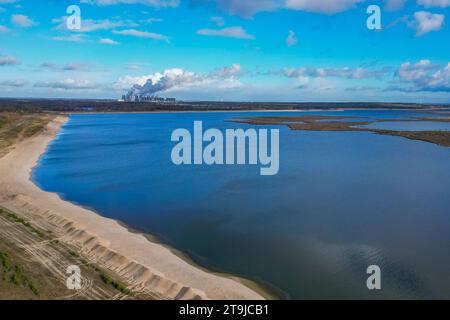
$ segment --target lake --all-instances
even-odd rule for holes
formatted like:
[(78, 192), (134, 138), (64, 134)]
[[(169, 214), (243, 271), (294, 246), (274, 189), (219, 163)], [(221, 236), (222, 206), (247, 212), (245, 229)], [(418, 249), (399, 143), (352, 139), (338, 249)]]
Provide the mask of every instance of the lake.
[[(218, 112), (212, 113), (111, 114), (72, 115), (33, 171), (33, 180), (44, 190), (57, 193), (67, 200), (93, 209), (101, 215), (119, 220), (134, 228), (155, 235), (163, 242), (188, 254), (194, 261), (213, 270), (242, 276), (279, 290), (292, 299), (395, 299), (450, 298), (450, 149), (424, 142), (363, 132), (320, 132), (292, 131), (284, 126), (260, 126), (280, 129), (280, 172), (274, 176), (260, 176), (258, 166), (175, 166), (171, 161), (171, 132), (179, 127), (192, 129), (194, 121), (201, 120), (205, 129), (250, 128), (247, 124), (228, 122), (231, 118), (259, 115), (254, 112), (243, 113)], [(288, 115), (344, 115), (397, 120), (415, 116), (428, 116), (421, 111), (361, 110), (338, 112), (289, 112)], [(379, 265), (382, 273), (382, 291), (369, 291), (366, 286), (367, 268), (371, 264)], [(258, 114), (265, 116), (287, 114), (266, 112)], [(427, 123), (427, 130), (433, 130), (433, 123)]]

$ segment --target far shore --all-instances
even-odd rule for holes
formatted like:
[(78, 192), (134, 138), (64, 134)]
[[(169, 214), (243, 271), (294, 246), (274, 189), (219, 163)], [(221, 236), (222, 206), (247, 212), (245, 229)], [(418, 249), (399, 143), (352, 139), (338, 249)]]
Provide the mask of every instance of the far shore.
[(295, 113), (318, 112), (333, 112), (356, 111), (406, 111), (429, 112), (436, 112), (449, 109), (446, 107), (442, 107), (438, 108), (434, 107), (428, 108), (409, 108), (411, 109), (403, 108), (341, 108), (319, 109), (255, 109), (241, 110), (243, 109), (235, 110), (169, 110), (163, 111), (164, 110), (153, 111), (71, 111), (59, 112), (57, 113), (63, 115), (82, 114), (94, 115), (97, 114), (175, 114), (208, 113)]
[(267, 117), (257, 116), (230, 119), (231, 122), (244, 123), (252, 125), (284, 125), (292, 130), (299, 131), (323, 131), (346, 132), (368, 132), (380, 135), (397, 136), (409, 139), (431, 143), (445, 147), (450, 147), (450, 132), (445, 130), (441, 131), (437, 130), (419, 131), (389, 130), (385, 130), (366, 127), (372, 124), (376, 123), (393, 121), (400, 122), (419, 122), (423, 121), (438, 122), (450, 122), (450, 118), (446, 117), (410, 117), (407, 119), (398, 119), (394, 120), (390, 119), (361, 120), (359, 116), (340, 116), (318, 115), (310, 115), (294, 116), (291, 115), (287, 116), (265, 116)]
[(56, 116), (42, 133), (17, 143), (10, 152), (0, 159), (0, 205), (28, 219), (32, 224), (42, 228), (58, 236), (59, 241), (78, 248), (83, 257), (117, 274), (127, 283), (141, 290), (146, 290), (163, 299), (214, 299), (237, 300), (257, 300), (276, 297), (257, 284), (247, 280), (228, 275), (215, 273), (200, 267), (180, 252), (155, 241), (150, 237), (140, 232), (136, 232), (116, 221), (99, 215), (93, 211), (63, 200), (56, 194), (42, 191), (30, 179), (32, 170), (49, 144), (57, 135), (61, 127), (69, 118), (65, 116)]

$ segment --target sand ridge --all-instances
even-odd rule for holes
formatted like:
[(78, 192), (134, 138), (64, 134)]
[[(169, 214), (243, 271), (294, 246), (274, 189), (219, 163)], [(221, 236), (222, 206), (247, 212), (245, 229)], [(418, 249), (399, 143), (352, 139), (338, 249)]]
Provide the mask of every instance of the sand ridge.
[(62, 242), (76, 246), (85, 257), (118, 274), (135, 287), (141, 287), (152, 292), (161, 299), (245, 299), (258, 300), (264, 297), (236, 280), (208, 272), (191, 264), (177, 256), (168, 247), (149, 241), (144, 235), (131, 232), (115, 220), (105, 218), (91, 211), (61, 199), (57, 194), (46, 192), (38, 188), (30, 179), (31, 171), (48, 145), (52, 141), (68, 118), (63, 116), (58, 116), (46, 126), (45, 132), (15, 144), (13, 150), (0, 159), (0, 204), (8, 209), (24, 216), (37, 225), (57, 235)]

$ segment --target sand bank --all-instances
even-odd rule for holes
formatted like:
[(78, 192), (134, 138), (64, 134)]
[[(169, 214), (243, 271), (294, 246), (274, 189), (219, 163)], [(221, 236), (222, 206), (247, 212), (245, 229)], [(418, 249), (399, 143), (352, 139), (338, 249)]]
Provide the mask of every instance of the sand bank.
[(0, 159), (0, 204), (8, 209), (24, 216), (33, 223), (57, 236), (60, 241), (77, 247), (85, 258), (115, 272), (135, 288), (141, 288), (152, 292), (161, 299), (263, 299), (262, 295), (234, 279), (208, 272), (187, 262), (163, 245), (149, 241), (144, 235), (131, 232), (117, 221), (100, 216), (94, 212), (63, 200), (56, 194), (42, 191), (30, 179), (31, 171), (61, 127), (69, 118), (60, 116), (51, 121), (43, 133), (17, 143), (12, 151)]

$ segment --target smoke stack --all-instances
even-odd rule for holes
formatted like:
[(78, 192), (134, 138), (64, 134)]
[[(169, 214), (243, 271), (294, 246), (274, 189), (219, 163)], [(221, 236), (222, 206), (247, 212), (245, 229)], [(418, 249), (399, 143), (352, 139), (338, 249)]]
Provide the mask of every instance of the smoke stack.
[(166, 70), (162, 73), (155, 74), (152, 78), (148, 79), (146, 83), (142, 86), (137, 84), (132, 87), (128, 92), (127, 97), (139, 96), (150, 96), (155, 94), (159, 92), (166, 91), (172, 88), (195, 82), (202, 80), (202, 77), (199, 75), (191, 72), (187, 72), (181, 69), (176, 68)]

